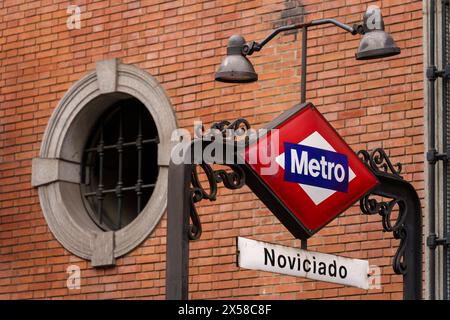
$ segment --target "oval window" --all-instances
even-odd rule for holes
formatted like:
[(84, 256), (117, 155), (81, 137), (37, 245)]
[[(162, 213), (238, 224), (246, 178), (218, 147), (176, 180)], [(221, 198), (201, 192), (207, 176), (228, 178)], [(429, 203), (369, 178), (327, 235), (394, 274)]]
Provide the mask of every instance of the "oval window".
[(154, 189), (158, 175), (158, 134), (156, 126), (147, 108), (137, 99), (131, 98), (118, 102), (104, 112), (97, 122), (87, 142), (84, 152), (81, 171), (81, 190), (87, 211), (96, 224), (103, 230), (118, 230), (126, 226), (136, 218), (145, 206), (150, 198)]

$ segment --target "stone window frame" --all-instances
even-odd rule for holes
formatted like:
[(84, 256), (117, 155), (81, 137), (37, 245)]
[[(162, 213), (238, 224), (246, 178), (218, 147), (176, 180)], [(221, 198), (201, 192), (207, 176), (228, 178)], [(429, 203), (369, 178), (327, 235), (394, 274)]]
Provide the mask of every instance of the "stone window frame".
[[(115, 259), (131, 251), (147, 238), (157, 225), (165, 211), (167, 202), (168, 169), (172, 147), (171, 136), (177, 125), (172, 105), (164, 90), (157, 80), (145, 71), (134, 66), (121, 63), (116, 59), (97, 62), (95, 71), (86, 75), (72, 86), (60, 101), (49, 121), (43, 137), (39, 156), (32, 161), (32, 185), (37, 188), (42, 211), (49, 227), (56, 239), (70, 252), (84, 259), (90, 260), (94, 267), (115, 265)], [(160, 141), (158, 145), (158, 161), (159, 171), (155, 188), (150, 199), (140, 214), (128, 225), (118, 231), (103, 231), (92, 220), (85, 208), (80, 190), (81, 164), (84, 146), (94, 125), (102, 113), (116, 100), (124, 96), (131, 96), (141, 101), (146, 107), (153, 118), (157, 128)]]

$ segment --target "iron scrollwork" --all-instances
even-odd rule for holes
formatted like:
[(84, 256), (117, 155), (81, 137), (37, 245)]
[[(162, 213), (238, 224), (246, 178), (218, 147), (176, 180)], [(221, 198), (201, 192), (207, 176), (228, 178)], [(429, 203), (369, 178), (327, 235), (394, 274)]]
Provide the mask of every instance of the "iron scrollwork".
[[(379, 196), (379, 194), (374, 194), (370, 193), (360, 199), (360, 206), (362, 213), (368, 215), (379, 214), (382, 218), (383, 232), (392, 232), (395, 239), (400, 240), (399, 246), (393, 258), (392, 266), (396, 274), (406, 274), (407, 266), (405, 262), (405, 253), (408, 233), (405, 227), (406, 211), (406, 202), (402, 199), (393, 197), (388, 200), (379, 201), (373, 196)], [(372, 170), (375, 175), (390, 175), (398, 179), (403, 179), (400, 175), (402, 167), (400, 163), (393, 165), (386, 153), (383, 149), (380, 148), (375, 150), (370, 154), (365, 150), (357, 152), (360, 159)], [(392, 216), (393, 210), (398, 207), (398, 216), (392, 224)], [(385, 199), (388, 195), (382, 195)]]
[[(205, 199), (211, 201), (217, 200), (218, 184), (221, 183), (227, 188), (233, 190), (242, 188), (245, 184), (245, 174), (242, 168), (237, 164), (220, 163), (220, 165), (228, 167), (231, 171), (220, 169), (214, 170), (209, 163), (202, 162), (202, 163), (193, 165), (191, 176), (191, 192), (190, 215), (191, 223), (189, 227), (188, 234), (190, 240), (197, 240), (201, 237), (202, 229), (200, 218), (195, 204)], [(250, 127), (249, 121), (240, 118), (233, 122), (225, 121), (218, 122), (213, 124), (208, 132), (204, 132), (203, 127), (196, 131), (197, 135), (203, 138), (214, 139), (214, 133), (218, 133), (229, 141), (235, 142), (238, 138), (245, 137)], [(206, 177), (208, 188), (205, 188), (200, 181), (198, 170), (199, 166)]]
[(361, 160), (370, 168), (376, 173), (381, 173), (392, 174), (398, 177), (401, 177), (400, 174), (402, 170), (402, 166), (400, 162), (393, 165), (385, 151), (381, 148), (377, 148), (369, 154), (369, 152), (365, 150), (360, 150), (357, 154)]

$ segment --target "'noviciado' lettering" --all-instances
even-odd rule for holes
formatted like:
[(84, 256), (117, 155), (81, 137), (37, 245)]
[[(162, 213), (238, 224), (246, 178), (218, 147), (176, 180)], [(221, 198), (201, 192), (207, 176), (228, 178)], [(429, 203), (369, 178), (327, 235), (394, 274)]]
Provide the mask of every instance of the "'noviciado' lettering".
[(299, 253), (297, 256), (291, 256), (280, 254), (277, 255), (274, 249), (270, 249), (264, 248), (264, 264), (268, 266), (284, 269), (284, 268), (288, 268), (293, 271), (302, 271), (306, 273), (313, 273), (318, 275), (327, 276), (335, 278), (338, 277), (342, 279), (346, 278), (348, 274), (348, 269), (344, 266), (338, 266), (335, 259), (330, 263), (326, 263), (322, 261), (316, 261), (316, 257), (313, 256), (310, 260), (306, 258), (302, 260)]

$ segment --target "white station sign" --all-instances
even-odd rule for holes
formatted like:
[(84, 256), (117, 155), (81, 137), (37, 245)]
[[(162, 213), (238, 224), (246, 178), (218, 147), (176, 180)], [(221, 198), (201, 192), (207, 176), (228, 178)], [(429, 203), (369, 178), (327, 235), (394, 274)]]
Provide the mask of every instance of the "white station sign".
[(278, 245), (270, 244), (245, 238), (238, 237), (238, 264), (240, 268), (265, 271), (301, 277), (362, 288), (367, 290), (370, 286), (369, 270), (369, 263), (365, 260), (346, 258), (333, 255), (297, 249)]

